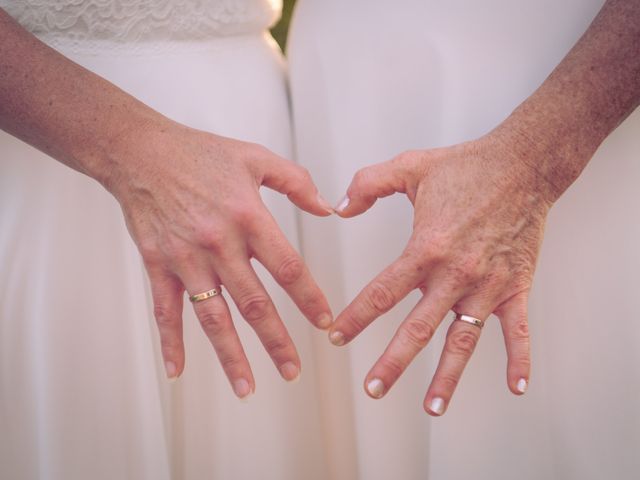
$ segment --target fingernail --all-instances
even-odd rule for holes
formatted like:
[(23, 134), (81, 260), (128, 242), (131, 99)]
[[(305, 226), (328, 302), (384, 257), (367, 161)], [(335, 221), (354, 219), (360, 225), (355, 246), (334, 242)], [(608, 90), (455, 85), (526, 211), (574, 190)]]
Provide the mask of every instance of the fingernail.
[(430, 409), (434, 414), (438, 415), (442, 415), (444, 412), (444, 401), (443, 399), (439, 397), (434, 397), (436, 398), (433, 398), (430, 405)]
[(170, 361), (166, 361), (165, 364), (165, 369), (167, 377), (169, 381), (175, 381), (177, 378), (177, 368), (174, 362)]
[(340, 213), (345, 210), (348, 206), (350, 202), (349, 198), (346, 194), (336, 208), (334, 210)]
[(522, 393), (523, 394), (526, 392), (528, 384), (527, 383), (526, 379), (522, 378), (518, 380), (516, 388), (518, 392)]
[(331, 315), (325, 313), (325, 314), (320, 315), (317, 320), (316, 323), (318, 327), (324, 330), (328, 329), (332, 324), (333, 320)]
[(233, 381), (233, 388), (234, 392), (238, 398), (243, 399), (247, 398), (252, 393), (251, 388), (249, 383), (246, 379), (243, 378)]
[(334, 213), (334, 209), (330, 203), (319, 193), (318, 192), (317, 197), (318, 203), (329, 213)]
[(329, 339), (332, 344), (336, 346), (341, 346), (345, 344), (345, 340), (344, 335), (342, 332), (338, 331), (334, 331), (329, 334)]
[(286, 380), (290, 382), (295, 380), (299, 377), (300, 371), (298, 367), (292, 362), (287, 362), (281, 366), (280, 369), (281, 376)]
[(385, 386), (381, 379), (377, 378), (373, 378), (367, 385), (367, 390), (369, 394), (373, 397), (377, 399), (381, 398), (385, 392)]

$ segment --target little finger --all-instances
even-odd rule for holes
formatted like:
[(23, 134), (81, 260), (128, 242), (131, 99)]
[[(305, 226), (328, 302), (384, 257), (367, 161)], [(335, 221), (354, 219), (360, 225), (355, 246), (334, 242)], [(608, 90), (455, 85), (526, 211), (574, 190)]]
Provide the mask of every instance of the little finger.
[(159, 269), (153, 269), (148, 267), (148, 271), (154, 307), (154, 315), (158, 329), (161, 343), (161, 350), (167, 378), (172, 380), (180, 376), (184, 368), (185, 355), (184, 351), (182, 321), (183, 297), (184, 289), (179, 279), (170, 273)]
[(530, 354), (530, 341), (527, 314), (527, 292), (523, 292), (513, 297), (503, 304), (495, 311), (500, 320), (506, 347), (508, 359), (507, 372), (507, 380), (509, 388), (515, 395), (521, 395), (525, 393), (529, 383), (531, 363)]

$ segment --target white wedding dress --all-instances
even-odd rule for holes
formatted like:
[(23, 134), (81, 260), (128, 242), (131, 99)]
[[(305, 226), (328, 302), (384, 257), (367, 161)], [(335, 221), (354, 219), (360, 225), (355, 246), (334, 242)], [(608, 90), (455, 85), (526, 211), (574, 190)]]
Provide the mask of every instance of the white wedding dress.
[[(640, 111), (636, 111), (606, 140), (582, 176), (551, 211), (530, 302), (533, 366), (530, 389), (522, 399), (509, 393), (506, 386), (506, 358), (498, 321), (490, 321), (445, 416), (433, 420), (422, 411), (422, 400), (442, 346), (442, 331), (383, 400), (372, 400), (363, 393), (363, 379), (416, 299), (415, 295), (368, 328), (344, 351), (339, 368), (353, 391), (350, 402), (340, 405), (341, 431), (349, 436), (332, 438), (335, 459), (357, 458), (356, 465), (342, 463), (332, 478), (372, 480), (396, 479), (411, 480), (565, 480), (636, 479), (640, 470), (640, 321), (639, 273), (640, 269)], [(298, 161), (308, 168), (326, 197), (340, 199), (357, 168), (387, 160), (404, 150), (444, 146), (476, 138), (493, 128), (539, 85), (582, 34), (603, 4), (603, 0), (485, 0), (397, 0), (298, 0), (289, 40), (288, 53)], [(351, 300), (369, 280), (400, 253), (410, 235), (412, 211), (409, 202), (399, 195), (379, 201), (369, 213), (351, 220), (302, 218), (302, 241), (306, 260), (327, 292), (336, 312)]]
[[(313, 340), (329, 351), (325, 335), (314, 330), (267, 274), (261, 274), (299, 350), (303, 365), (303, 376), (298, 384), (285, 384), (257, 339), (234, 310), (234, 317), (256, 377), (257, 393), (245, 404), (235, 398), (212, 349), (187, 303), (184, 316), (187, 363), (183, 377), (171, 385), (165, 379), (145, 274), (137, 251), (127, 233), (117, 202), (94, 181), (58, 163), (12, 137), (0, 131), (0, 480), (74, 480), (327, 479), (327, 453), (321, 394), (316, 387)], [(280, 4), (271, 0), (0, 0), (0, 6), (45, 42), (171, 118), (197, 128), (264, 145), (285, 157), (292, 157), (291, 134), (284, 65), (281, 54), (266, 30), (279, 16)], [(264, 200), (291, 241), (297, 245), (296, 212), (286, 198), (265, 191)]]

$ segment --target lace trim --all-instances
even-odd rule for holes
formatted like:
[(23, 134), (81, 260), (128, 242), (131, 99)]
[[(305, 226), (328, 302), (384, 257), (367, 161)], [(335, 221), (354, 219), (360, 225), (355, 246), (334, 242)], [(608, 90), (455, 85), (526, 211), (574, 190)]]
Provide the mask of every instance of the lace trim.
[(70, 43), (80, 46), (85, 42), (110, 42), (132, 44), (159, 41), (178, 42), (210, 39), (214, 37), (260, 32), (270, 27), (278, 18), (281, 10), (281, 0), (13, 0), (0, 0), (0, 6), (23, 26), (50, 44), (62, 43), (66, 45)]

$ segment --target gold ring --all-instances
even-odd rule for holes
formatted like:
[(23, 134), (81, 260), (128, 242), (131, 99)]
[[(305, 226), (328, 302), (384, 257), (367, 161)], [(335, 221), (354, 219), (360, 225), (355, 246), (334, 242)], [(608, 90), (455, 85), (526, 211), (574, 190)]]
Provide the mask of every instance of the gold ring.
[(221, 287), (219, 287), (207, 291), (202, 293), (196, 294), (189, 297), (189, 300), (193, 303), (195, 303), (203, 301), (218, 295), (221, 293)]
[(472, 316), (468, 315), (460, 314), (454, 311), (455, 315), (454, 321), (462, 321), (473, 325), (482, 329), (484, 325), (484, 321)]

